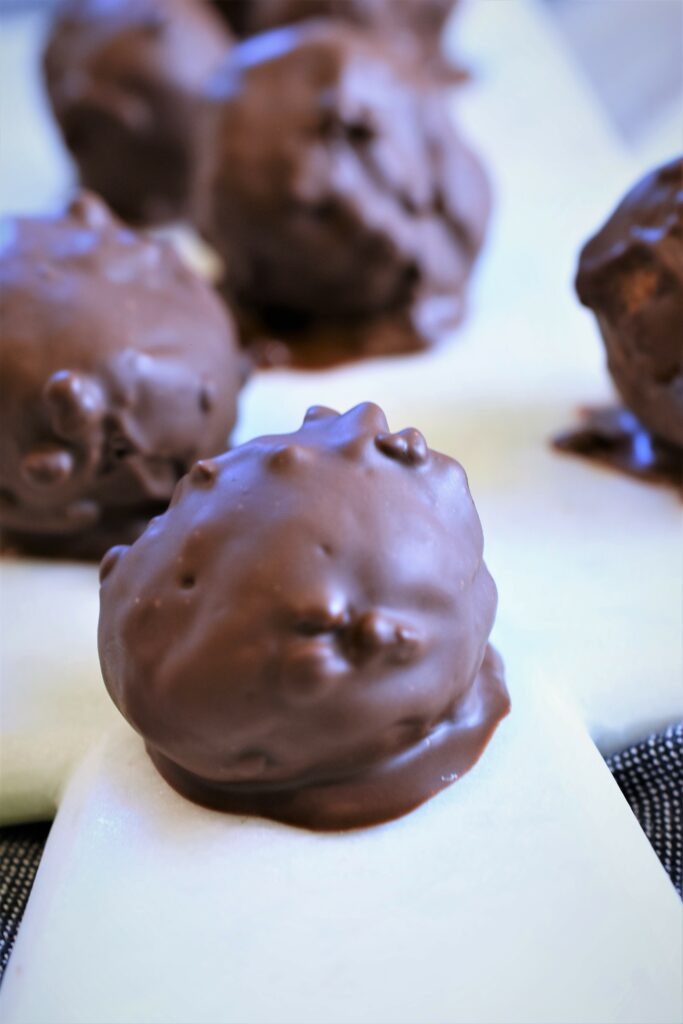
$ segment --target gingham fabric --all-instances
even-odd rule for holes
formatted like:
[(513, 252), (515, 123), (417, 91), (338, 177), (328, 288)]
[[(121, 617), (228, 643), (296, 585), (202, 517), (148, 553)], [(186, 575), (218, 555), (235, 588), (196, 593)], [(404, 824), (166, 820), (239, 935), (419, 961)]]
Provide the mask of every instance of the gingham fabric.
[[(683, 899), (683, 722), (608, 759), (608, 765), (679, 894)], [(6, 966), (35, 876), (49, 828), (48, 823), (0, 829), (0, 976)]]
[(683, 899), (683, 722), (671, 726), (664, 732), (656, 735), (609, 758), (607, 764), (678, 892)]
[(43, 823), (0, 829), (0, 976), (4, 972), (40, 861), (50, 825)]

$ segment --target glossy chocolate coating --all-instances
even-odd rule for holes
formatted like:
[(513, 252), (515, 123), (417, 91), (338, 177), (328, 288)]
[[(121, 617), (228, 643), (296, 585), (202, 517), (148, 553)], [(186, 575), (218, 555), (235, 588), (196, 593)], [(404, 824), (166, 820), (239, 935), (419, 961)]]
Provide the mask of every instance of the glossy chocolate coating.
[(411, 62), (416, 69), (427, 76), (458, 77), (456, 70), (448, 65), (443, 56), (440, 43), (443, 29), (454, 5), (454, 0), (214, 0), (214, 4), (236, 35), (242, 37), (307, 19), (324, 17), (347, 22), (376, 33), (383, 43)]
[(382, 332), (381, 353), (420, 348), (438, 339), (463, 316), (466, 287), (483, 238), (489, 211), (489, 187), (478, 160), (455, 134), (442, 92), (420, 86), (370, 37), (346, 25), (311, 21), (251, 38), (233, 49), (233, 58), (215, 81), (198, 191), (198, 220), (208, 238), (224, 258), (227, 268), (226, 288), (245, 316), (260, 323), (262, 330), (290, 342), (296, 360), (296, 339), (334, 333), (351, 337), (357, 353), (376, 351), (371, 335)]
[(5, 543), (42, 552), (99, 557), (110, 544), (136, 537), (151, 516), (166, 507), (176, 483), (197, 458), (223, 451), (235, 418), (241, 366), (233, 328), (223, 304), (203, 282), (185, 268), (170, 247), (137, 234), (116, 221), (100, 200), (87, 194), (76, 200), (62, 217), (0, 221), (0, 525)]
[(604, 408), (588, 408), (580, 410), (579, 425), (562, 432), (553, 439), (553, 446), (556, 450), (579, 456), (612, 468), (644, 481), (673, 487), (683, 492), (683, 449), (656, 436), (649, 434), (633, 414), (623, 408), (608, 407)]
[(648, 431), (675, 445), (683, 445), (683, 160), (678, 159), (650, 173), (629, 192), (597, 235), (588, 242), (581, 253), (576, 285), (580, 300), (595, 312), (606, 348), (609, 371), (626, 405)]
[(232, 42), (228, 31), (213, 9), (199, 0), (67, 0), (59, 10), (45, 53), (44, 62), (48, 92), (67, 145), (77, 163), (83, 184), (102, 195), (120, 216), (133, 222), (150, 223), (184, 218), (188, 212), (200, 102), (205, 84), (222, 62)]
[(113, 549), (102, 563), (99, 651), (105, 683), (116, 705), (144, 738), (156, 766), (174, 787), (200, 803), (230, 811), (259, 814), (316, 829), (350, 828), (391, 819), (422, 803), (473, 766), (509, 705), (500, 660), (487, 643), (496, 610), (496, 588), (482, 560), (483, 534), (462, 467), (450, 458), (430, 450), (417, 429), (391, 433), (381, 409), (366, 403), (343, 415), (317, 407), (309, 411), (301, 429), (291, 434), (258, 438), (214, 460), (199, 462), (179, 485), (167, 514), (154, 521), (133, 547)]

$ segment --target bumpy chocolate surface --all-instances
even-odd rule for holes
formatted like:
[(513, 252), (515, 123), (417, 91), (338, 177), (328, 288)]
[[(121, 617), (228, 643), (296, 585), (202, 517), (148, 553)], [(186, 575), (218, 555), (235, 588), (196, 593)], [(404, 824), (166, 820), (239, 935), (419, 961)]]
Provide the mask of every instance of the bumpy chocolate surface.
[(292, 434), (258, 438), (214, 460), (199, 462), (178, 487), (168, 512), (153, 522), (133, 547), (112, 549), (102, 564), (99, 652), (106, 685), (117, 706), (144, 738), (158, 770), (182, 793), (205, 805), (241, 813), (253, 813), (316, 829), (342, 829), (377, 823), (403, 814), (445, 787), (473, 766), (509, 705), (500, 660), (487, 643), (496, 608), (496, 588), (482, 560), (482, 531), (461, 466), (429, 448), (417, 429), (391, 433), (381, 409), (366, 403), (341, 416), (323, 407), (309, 410), (302, 428)]
[(598, 234), (588, 242), (581, 253), (576, 285), (580, 300), (595, 312), (606, 348), (609, 371), (626, 405), (649, 432), (671, 443), (683, 447), (683, 346), (681, 342), (683, 319), (683, 160), (678, 159), (654, 171), (639, 182), (624, 199)]
[(253, 337), (272, 336), (290, 344), (293, 361), (317, 359), (332, 337), (350, 356), (412, 350), (440, 339), (463, 315), (467, 282), (483, 239), (489, 211), (489, 187), (478, 160), (456, 135), (441, 92), (420, 86), (369, 36), (342, 24), (312, 21), (256, 36), (234, 48), (233, 58), (212, 85), (213, 101), (198, 192), (200, 225), (227, 265), (226, 289), (238, 304)]
[(312, 18), (326, 17), (348, 22), (376, 33), (383, 43), (411, 62), (416, 69), (426, 75), (449, 78), (458, 77), (457, 71), (444, 60), (440, 44), (442, 31), (456, 0), (214, 0), (214, 5), (237, 35), (243, 37), (274, 28)]
[(215, 12), (200, 0), (69, 0), (60, 7), (45, 54), (44, 64), (49, 95), (66, 142), (78, 166), (83, 184), (102, 195), (125, 220), (147, 223), (183, 218), (187, 214), (193, 171), (198, 105), (205, 84), (222, 62), (230, 46), (230, 33)]
[(99, 556), (112, 543), (135, 538), (152, 515), (166, 507), (177, 481), (198, 457), (223, 451), (235, 419), (241, 362), (232, 325), (220, 299), (182, 265), (171, 249), (123, 227), (99, 200), (86, 194), (75, 201), (63, 217), (0, 221), (0, 526), (5, 544), (47, 553)]

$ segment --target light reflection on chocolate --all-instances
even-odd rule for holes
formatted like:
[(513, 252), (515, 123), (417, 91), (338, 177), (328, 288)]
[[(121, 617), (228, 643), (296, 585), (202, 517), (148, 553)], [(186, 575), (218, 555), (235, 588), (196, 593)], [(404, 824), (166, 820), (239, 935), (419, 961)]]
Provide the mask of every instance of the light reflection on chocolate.
[(586, 458), (650, 482), (671, 486), (683, 491), (683, 449), (650, 435), (630, 411), (617, 407), (581, 409), (577, 426), (559, 434), (553, 440), (553, 445), (557, 450)]
[(457, 0), (228, 0), (214, 0), (214, 6), (237, 36), (243, 37), (312, 18), (328, 18), (349, 23), (376, 34), (382, 44), (399, 55), (424, 77), (445, 81), (456, 81), (463, 77), (463, 72), (447, 60), (441, 46), (443, 30)]

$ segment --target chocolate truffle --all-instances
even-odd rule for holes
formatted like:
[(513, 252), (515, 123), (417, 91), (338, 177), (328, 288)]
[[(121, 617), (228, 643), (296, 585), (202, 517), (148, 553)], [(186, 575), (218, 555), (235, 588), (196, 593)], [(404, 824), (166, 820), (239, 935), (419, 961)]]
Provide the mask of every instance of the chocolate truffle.
[(117, 222), (100, 200), (85, 194), (73, 203), (64, 216), (0, 221), (0, 524), (4, 542), (47, 553), (99, 556), (111, 543), (136, 537), (151, 516), (165, 508), (179, 479), (197, 458), (222, 451), (234, 422), (241, 367), (233, 327), (223, 304), (202, 281), (186, 269), (169, 246), (143, 237)]
[(426, 75), (449, 78), (459, 77), (458, 72), (446, 62), (440, 46), (443, 29), (454, 5), (454, 0), (226, 0), (213, 0), (215, 5), (237, 36), (241, 37), (311, 18), (325, 17), (348, 22), (376, 33), (383, 43), (413, 63), (416, 69)]
[(420, 86), (369, 36), (345, 25), (312, 21), (257, 36), (235, 47), (232, 59), (215, 81), (198, 191), (200, 225), (227, 265), (226, 289), (239, 305), (243, 318), (258, 321), (254, 334), (269, 332), (290, 342), (294, 360), (318, 359), (329, 335), (338, 335), (348, 355), (413, 350), (440, 338), (463, 314), (467, 282), (482, 242), (489, 211), (489, 187), (478, 160), (456, 135), (441, 92)]
[(228, 30), (212, 8), (199, 0), (71, 0), (61, 6), (45, 52), (44, 64), (49, 95), (67, 145), (79, 168), (82, 183), (102, 195), (120, 216), (133, 222), (150, 223), (183, 218), (187, 213), (193, 167), (199, 104), (204, 85), (223, 61), (231, 43)]
[(177, 488), (168, 512), (152, 522), (133, 547), (113, 549), (102, 562), (99, 649), (104, 679), (115, 704), (144, 738), (157, 768), (177, 790), (199, 803), (238, 813), (252, 813), (316, 829), (344, 829), (381, 822), (407, 812), (458, 778), (475, 763), (509, 705), (500, 660), (487, 643), (496, 608), (496, 588), (482, 559), (483, 534), (461, 465), (431, 449), (415, 428), (392, 433), (380, 408), (364, 403), (342, 416), (320, 406), (309, 410), (302, 428), (291, 434), (257, 438), (213, 460), (198, 462)]
[(597, 235), (588, 242), (580, 256), (576, 285), (580, 301), (594, 311), (605, 343), (609, 371), (625, 404), (652, 435), (678, 446), (683, 445), (683, 160), (678, 159), (647, 175), (629, 192)]

